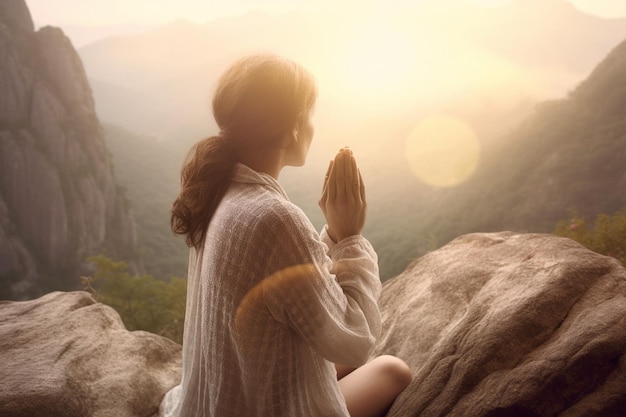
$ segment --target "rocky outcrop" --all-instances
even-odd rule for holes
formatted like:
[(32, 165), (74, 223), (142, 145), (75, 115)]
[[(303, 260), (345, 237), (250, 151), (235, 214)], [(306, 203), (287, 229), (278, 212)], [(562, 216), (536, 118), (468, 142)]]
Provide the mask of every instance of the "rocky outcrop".
[(464, 235), (444, 247), (417, 260), (404, 273), (385, 284), (380, 302), (385, 328), (375, 352), (394, 354), (406, 360), (414, 371), (414, 381), (396, 401), (387, 416), (396, 417), (569, 416), (623, 416), (626, 409), (626, 271), (616, 260), (596, 254), (567, 239), (546, 235), (500, 233)]
[(115, 182), (111, 161), (95, 111), (91, 91), (81, 62), (71, 43), (59, 28), (46, 27), (36, 32), (24, 0), (3, 0), (0, 4), (0, 136), (0, 261), (0, 299), (12, 298), (21, 299), (36, 296), (54, 289), (70, 289), (77, 285), (86, 257), (102, 252), (135, 265), (135, 228), (124, 197)]
[(154, 416), (157, 412), (161, 398), (170, 387), (179, 383), (181, 375), (181, 350), (179, 345), (165, 338), (141, 331), (130, 332), (125, 329), (118, 314), (111, 308), (97, 302), (86, 292), (54, 292), (35, 300), (20, 302), (0, 302), (0, 405), (0, 416), (23, 417), (76, 417), (80, 416), (107, 417)]
[[(384, 328), (374, 354), (395, 354), (411, 364), (415, 378), (393, 405), (387, 417), (489, 417), (582, 416), (622, 417), (626, 406), (626, 270), (614, 260), (592, 252), (570, 240), (549, 235), (468, 234), (417, 260), (401, 275), (385, 283), (380, 303)], [(0, 416), (155, 416), (163, 394), (181, 381), (181, 346), (163, 338), (140, 331), (127, 332), (113, 309), (97, 303), (86, 292), (56, 293), (28, 302), (0, 302)]]

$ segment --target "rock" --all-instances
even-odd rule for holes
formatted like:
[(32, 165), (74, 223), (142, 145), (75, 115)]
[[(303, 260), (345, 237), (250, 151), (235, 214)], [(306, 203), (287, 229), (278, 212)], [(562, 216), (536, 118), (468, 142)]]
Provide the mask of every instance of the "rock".
[(0, 416), (25, 417), (80, 416), (109, 417), (152, 416), (157, 413), (160, 401), (167, 390), (178, 383), (181, 377), (181, 346), (168, 339), (142, 331), (127, 332), (118, 314), (112, 308), (96, 302), (87, 292), (53, 292), (35, 300), (22, 302), (0, 302), (0, 401)]
[[(387, 417), (493, 417), (582, 416), (622, 417), (626, 408), (626, 270), (615, 260), (590, 251), (571, 240), (553, 235), (501, 233), (463, 235), (444, 247), (415, 261), (405, 272), (384, 284), (380, 304), (384, 328), (373, 355), (393, 354), (405, 360), (413, 368), (414, 380), (393, 405)], [(164, 338), (141, 331), (127, 332), (115, 310), (97, 302), (86, 292), (55, 292), (29, 302), (0, 302), (0, 416), (155, 416), (164, 394), (181, 381), (181, 346)]]
[[(16, 283), (10, 281), (0, 280), (0, 288), (4, 288), (7, 293), (12, 294), (33, 292), (33, 288), (36, 284), (37, 273), (34, 260), (27, 249), (24, 247), (19, 239), (15, 237), (16, 233), (14, 224), (8, 214), (8, 209), (5, 203), (0, 196), (0, 249), (0, 277), (11, 277), (19, 275), (22, 278)], [(2, 292), (0, 291), (0, 299)]]
[(71, 43), (70, 39), (58, 28), (47, 26), (39, 30), (35, 35), (39, 52), (37, 58), (45, 81), (66, 106), (79, 113), (94, 114), (95, 110), (92, 92), (81, 59)]
[(13, 28), (34, 31), (34, 26), (32, 18), (24, 0), (2, 0), (0, 3), (0, 15), (2, 19), (9, 27)]
[(9, 221), (0, 221), (0, 259), (5, 264), (0, 269), (0, 299), (24, 299), (36, 297), (52, 290), (73, 290), (80, 285), (79, 277), (92, 271), (86, 260), (90, 256), (105, 254), (113, 259), (127, 262), (132, 272), (139, 273), (143, 271), (136, 248), (135, 225), (127, 201), (117, 185), (112, 163), (96, 113), (90, 87), (82, 64), (69, 39), (58, 28), (44, 27), (35, 33), (25, 1), (21, 0), (1, 0), (0, 5), (0, 130), (0, 199), (3, 211)]
[(37, 144), (27, 130), (20, 130), (14, 134), (0, 131), (0, 171), (3, 175), (0, 179), (0, 190), (12, 190), (3, 194), (13, 222), (20, 234), (24, 243), (34, 251), (45, 264), (57, 266), (52, 271), (65, 268), (67, 246), (69, 245), (69, 221), (65, 208), (65, 199), (59, 173), (42, 152), (38, 149)]
[(417, 260), (401, 275), (385, 283), (380, 302), (384, 329), (374, 354), (394, 354), (407, 361), (414, 371), (414, 380), (395, 402), (388, 417), (568, 416), (624, 416), (626, 408), (626, 270), (614, 259), (591, 252), (573, 241), (549, 235), (498, 233), (463, 235), (444, 247)]

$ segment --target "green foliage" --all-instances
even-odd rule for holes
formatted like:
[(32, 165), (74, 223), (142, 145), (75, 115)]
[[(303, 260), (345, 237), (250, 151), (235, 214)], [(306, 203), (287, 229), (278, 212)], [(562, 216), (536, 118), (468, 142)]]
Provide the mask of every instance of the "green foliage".
[(135, 134), (119, 127), (104, 124), (104, 131), (107, 145), (111, 152), (119, 185), (117, 190), (123, 201), (128, 203), (136, 223), (139, 255), (147, 273), (157, 277), (181, 276), (187, 272), (188, 249), (183, 239), (175, 237), (170, 228), (170, 208), (180, 189), (180, 174), (182, 163), (186, 150), (158, 142), (152, 138)]
[(569, 220), (564, 220), (559, 222), (556, 227), (554, 233), (575, 240), (596, 252), (616, 258), (626, 267), (626, 208), (612, 215), (599, 214), (592, 226), (585, 219), (574, 212)]
[(93, 278), (84, 280), (87, 287), (95, 296), (97, 300), (114, 308), (120, 315), (126, 327), (130, 330), (143, 330), (162, 335), (182, 344), (186, 297), (186, 279), (173, 278), (168, 282), (158, 280), (149, 275), (130, 275), (126, 262), (116, 262), (103, 255), (99, 255), (87, 259), (97, 268)]

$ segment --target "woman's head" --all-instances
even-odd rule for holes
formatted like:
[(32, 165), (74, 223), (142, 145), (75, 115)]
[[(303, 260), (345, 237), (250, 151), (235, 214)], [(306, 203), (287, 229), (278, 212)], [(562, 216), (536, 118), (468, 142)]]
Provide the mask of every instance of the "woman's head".
[(219, 135), (205, 139), (197, 143), (190, 153), (181, 174), (181, 192), (172, 207), (171, 226), (175, 233), (185, 235), (187, 244), (199, 248), (203, 243), (211, 218), (228, 188), (234, 167), (241, 152), (263, 148), (285, 148), (292, 159), (289, 163), (303, 164), (314, 131), (308, 118), (317, 96), (314, 79), (306, 70), (296, 63), (274, 55), (253, 55), (235, 62), (220, 78), (213, 100), (213, 113), (220, 130)]
[(254, 55), (238, 60), (224, 73), (220, 79), (213, 98), (213, 113), (222, 137), (236, 147), (275, 146), (284, 146), (283, 138), (305, 121), (315, 102), (317, 93), (314, 79), (303, 67), (287, 59), (274, 55)]

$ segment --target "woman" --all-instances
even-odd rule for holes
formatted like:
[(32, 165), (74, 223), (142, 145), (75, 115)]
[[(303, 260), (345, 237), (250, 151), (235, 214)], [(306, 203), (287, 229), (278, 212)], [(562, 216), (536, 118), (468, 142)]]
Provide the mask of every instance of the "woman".
[(221, 77), (213, 99), (213, 112), (221, 134), (201, 141), (194, 147), (183, 170), (181, 191), (172, 208), (172, 229), (185, 237), (190, 250), (186, 314), (183, 344), (183, 382), (168, 393), (161, 406), (165, 416), (274, 417), (383, 416), (395, 398), (409, 383), (412, 375), (404, 362), (391, 356), (379, 357), (355, 370), (366, 361), (381, 327), (377, 301), (380, 290), (376, 253), (361, 233), (364, 226), (366, 202), (363, 183), (351, 150), (342, 149), (329, 166), (319, 204), (328, 222), (320, 236), (302, 211), (291, 203), (276, 179), (284, 166), (303, 166), (314, 133), (310, 117), (317, 94), (313, 78), (302, 68), (293, 62), (269, 54), (240, 59)]

